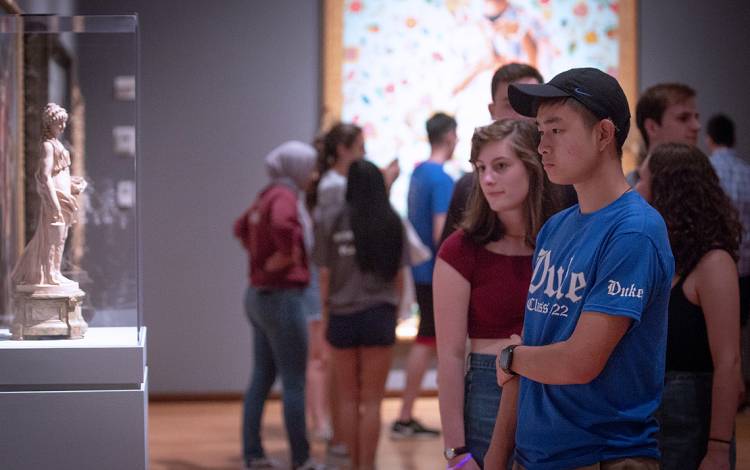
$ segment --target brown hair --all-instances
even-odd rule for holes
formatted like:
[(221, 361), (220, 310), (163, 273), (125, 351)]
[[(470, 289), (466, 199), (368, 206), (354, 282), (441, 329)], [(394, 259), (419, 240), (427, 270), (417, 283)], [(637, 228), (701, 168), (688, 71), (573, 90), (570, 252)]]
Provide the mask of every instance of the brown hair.
[(682, 103), (696, 95), (696, 91), (687, 85), (680, 83), (661, 83), (653, 86), (645, 90), (643, 94), (638, 101), (636, 107), (636, 123), (647, 148), (650, 144), (648, 135), (645, 128), (645, 119), (651, 119), (660, 125), (666, 109), (673, 104)]
[(457, 122), (453, 117), (441, 112), (437, 112), (428, 119), (425, 126), (429, 142), (431, 146), (438, 145), (444, 141), (446, 134), (452, 131), (455, 131), (457, 127)]
[(333, 167), (338, 159), (337, 147), (342, 144), (346, 147), (351, 147), (362, 132), (361, 128), (355, 124), (339, 122), (333, 125), (325, 134), (319, 135), (314, 139), (314, 147), (318, 153), (316, 165), (316, 175), (307, 189), (306, 202), (309, 209), (314, 208), (317, 204), (317, 189), (321, 179), (326, 171)]
[(533, 248), (537, 233), (545, 221), (559, 209), (559, 187), (550, 183), (543, 168), (537, 149), (539, 142), (539, 134), (535, 126), (527, 121), (508, 119), (503, 119), (486, 126), (476, 128), (473, 135), (470, 161), (475, 167), (474, 182), (463, 219), (460, 226), (471, 240), (481, 245), (501, 239), (505, 232), (505, 228), (495, 212), (491, 209), (482, 191), (478, 180), (479, 173), (475, 166), (481, 150), (488, 143), (508, 139), (514, 152), (524, 165), (529, 177), (529, 190), (524, 206), (526, 225), (526, 243)]
[(666, 223), (677, 272), (680, 277), (689, 274), (707, 252), (713, 249), (724, 249), (737, 261), (738, 251), (742, 229), (736, 210), (720, 185), (718, 177), (706, 155), (696, 147), (679, 143), (666, 143), (656, 146), (648, 160), (648, 167), (651, 173), (651, 205), (660, 212)]
[(494, 101), (495, 94), (501, 83), (512, 83), (525, 78), (533, 78), (539, 83), (543, 83), (543, 78), (538, 70), (531, 65), (520, 63), (509, 63), (498, 68), (493, 75), (491, 82), (491, 97)]

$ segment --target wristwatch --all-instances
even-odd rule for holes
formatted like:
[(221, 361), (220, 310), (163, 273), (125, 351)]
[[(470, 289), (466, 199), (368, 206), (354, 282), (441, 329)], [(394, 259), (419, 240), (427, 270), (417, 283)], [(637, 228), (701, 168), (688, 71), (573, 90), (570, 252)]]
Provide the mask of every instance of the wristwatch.
[(450, 447), (445, 448), (443, 453), (446, 460), (449, 460), (459, 455), (468, 453), (469, 451), (468, 447), (464, 446), (453, 448)]
[(506, 374), (513, 375), (518, 375), (511, 369), (513, 358), (513, 350), (519, 345), (510, 345), (502, 350), (500, 354), (499, 363), (500, 367)]

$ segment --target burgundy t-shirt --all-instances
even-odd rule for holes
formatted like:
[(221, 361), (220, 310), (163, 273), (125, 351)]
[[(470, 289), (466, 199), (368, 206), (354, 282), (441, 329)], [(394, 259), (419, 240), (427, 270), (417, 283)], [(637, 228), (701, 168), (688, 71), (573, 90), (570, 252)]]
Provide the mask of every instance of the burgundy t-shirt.
[(438, 256), (450, 265), (470, 283), (471, 289), (468, 311), (468, 337), (473, 338), (506, 338), (514, 334), (520, 334), (522, 329), (527, 295), (532, 273), (532, 255), (516, 256), (503, 255), (492, 252), (470, 240), (462, 230), (457, 230), (441, 244)]
[[(263, 190), (251, 206), (234, 224), (234, 234), (242, 243), (249, 255), (249, 272), (250, 282), (254, 287), (264, 289), (276, 289), (306, 287), (310, 278), (305, 252), (302, 228), (297, 208), (297, 195), (291, 188), (282, 184), (274, 184)], [(294, 262), (289, 266), (279, 271), (269, 272), (262, 269), (267, 259), (278, 251), (292, 258)]]

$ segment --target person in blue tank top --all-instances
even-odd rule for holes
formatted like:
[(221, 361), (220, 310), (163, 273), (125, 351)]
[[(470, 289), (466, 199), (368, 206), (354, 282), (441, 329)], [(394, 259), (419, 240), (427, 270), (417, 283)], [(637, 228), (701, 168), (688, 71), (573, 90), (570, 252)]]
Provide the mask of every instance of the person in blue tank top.
[(630, 128), (630, 115), (627, 100), (616, 79), (592, 67), (565, 71), (544, 85), (510, 85), (509, 94), (510, 103), (520, 114), (535, 117), (541, 136), (539, 149), (547, 175), (553, 183), (574, 185), (580, 203), (553, 216), (539, 231), (532, 261), (532, 276), (526, 303), (523, 338), (515, 336), (515, 343), (503, 349), (498, 360), (498, 381), (505, 386), (491, 449), (486, 459), (496, 468), (504, 468), (513, 454), (513, 469), (572, 469), (591, 466), (598, 468), (658, 469), (659, 452), (657, 437), (659, 426), (654, 415), (660, 403), (664, 374), (668, 305), (674, 262), (663, 217), (627, 185), (621, 165), (622, 146)]

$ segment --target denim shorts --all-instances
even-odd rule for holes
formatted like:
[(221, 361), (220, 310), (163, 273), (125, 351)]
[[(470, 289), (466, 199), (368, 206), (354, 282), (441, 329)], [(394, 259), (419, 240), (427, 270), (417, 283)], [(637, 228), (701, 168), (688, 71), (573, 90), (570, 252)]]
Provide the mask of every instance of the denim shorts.
[[(712, 373), (666, 371), (662, 401), (656, 416), (660, 424), (660, 433), (658, 437), (661, 454), (662, 470), (678, 470), (698, 468), (706, 452), (710, 429), (712, 382)], [(735, 469), (736, 459), (736, 443), (733, 435), (729, 456), (731, 469)], [(716, 436), (724, 439), (729, 436)]]
[(326, 338), (333, 347), (339, 349), (378, 346), (391, 346), (395, 344), (396, 315), (396, 305), (383, 303), (358, 312), (347, 314), (336, 314), (332, 312), (329, 316)]
[(493, 355), (471, 353), (467, 358), (468, 368), (465, 378), (464, 413), (464, 427), (466, 444), (474, 459), (483, 468), (484, 457), (489, 447), (500, 403), (502, 389), (497, 382), (495, 362), (497, 357)]
[(311, 263), (310, 266), (310, 281), (307, 287), (304, 289), (302, 299), (302, 307), (308, 321), (318, 320), (322, 319), (322, 309), (321, 305), (318, 268), (317, 266)]

